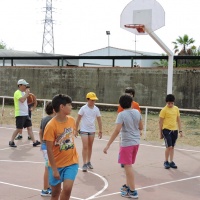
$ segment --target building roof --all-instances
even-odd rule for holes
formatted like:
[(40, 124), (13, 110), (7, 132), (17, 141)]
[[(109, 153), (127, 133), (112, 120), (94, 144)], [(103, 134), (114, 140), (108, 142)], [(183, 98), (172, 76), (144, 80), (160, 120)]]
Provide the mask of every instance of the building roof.
[[(57, 56), (63, 56), (59, 54), (37, 53), (37, 52), (22, 51), (14, 50), (0, 49), (0, 57), (15, 57), (13, 56), (20, 57), (28, 57), (34, 56), (32, 57), (37, 57), (52, 56), (50, 57)], [(14, 65), (17, 66), (22, 66), (26, 65), (31, 66), (57, 66), (57, 60), (14, 60)], [(65, 65), (77, 65), (78, 61), (72, 60), (69, 61), (65, 59), (64, 62)], [(9, 65), (10, 64), (10, 60), (5, 60), (5, 65)], [(2, 62), (0, 59), (0, 63)]]
[[(163, 54), (161, 54), (150, 52), (137, 51), (136, 49), (136, 51), (134, 50), (124, 49), (115, 47), (109, 46), (110, 49), (123, 51), (127, 53), (130, 53), (130, 55), (136, 54), (139, 55), (146, 55), (155, 56), (159, 56)], [(93, 53), (100, 50), (104, 50), (108, 49), (108, 47), (105, 47), (98, 49), (87, 52), (80, 54), (80, 56), (84, 56), (84, 54)]]

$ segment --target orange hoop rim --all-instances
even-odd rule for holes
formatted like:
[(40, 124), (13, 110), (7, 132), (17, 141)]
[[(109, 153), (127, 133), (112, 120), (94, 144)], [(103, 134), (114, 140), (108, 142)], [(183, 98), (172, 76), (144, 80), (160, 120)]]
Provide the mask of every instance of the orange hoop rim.
[(135, 29), (140, 33), (145, 33), (145, 26), (141, 24), (127, 24), (125, 25), (124, 26), (124, 27), (129, 28)]

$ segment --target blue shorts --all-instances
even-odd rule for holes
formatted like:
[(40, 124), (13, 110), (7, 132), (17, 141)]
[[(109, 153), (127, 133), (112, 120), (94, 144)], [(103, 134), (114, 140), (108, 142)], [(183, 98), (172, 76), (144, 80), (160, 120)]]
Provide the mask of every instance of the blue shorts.
[(48, 157), (47, 150), (46, 143), (43, 142), (41, 145), (41, 150), (43, 154), (43, 156), (45, 163), (45, 167), (48, 167)]
[(48, 167), (49, 177), (49, 183), (51, 186), (55, 186), (63, 182), (64, 182), (64, 180), (68, 179), (74, 181), (78, 172), (78, 168), (79, 166), (78, 164), (75, 164), (61, 168), (57, 168), (60, 175), (60, 180), (54, 178), (52, 168), (50, 167)]

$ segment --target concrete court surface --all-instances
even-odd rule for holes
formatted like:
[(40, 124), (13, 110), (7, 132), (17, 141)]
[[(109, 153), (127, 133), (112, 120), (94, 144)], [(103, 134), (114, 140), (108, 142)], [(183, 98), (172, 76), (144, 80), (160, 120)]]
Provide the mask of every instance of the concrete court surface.
[[(176, 147), (174, 160), (178, 166), (178, 169), (171, 169), (167, 170), (163, 168), (164, 154), (164, 147), (160, 144), (155, 145), (142, 140), (134, 167), (136, 187), (139, 195), (139, 199), (148, 200), (196, 200), (200, 200), (200, 147)], [(12, 148), (8, 146), (8, 142), (14, 129), (12, 128), (0, 126), (0, 200), (37, 200), (50, 199), (50, 197), (41, 197), (40, 194), (43, 184), (43, 176), (44, 166), (42, 154), (39, 147), (32, 147), (32, 142), (27, 140), (27, 132), (23, 130), (23, 139), (20, 141), (16, 141), (18, 148)], [(96, 137), (93, 148), (92, 162), (94, 169), (87, 172), (81, 172), (82, 161), (81, 150), (82, 146), (80, 136), (75, 140), (80, 158), (80, 168), (76, 179), (74, 185), (70, 199), (84, 200), (88, 199), (107, 200), (119, 200), (124, 199), (119, 192), (120, 188), (125, 182), (125, 178), (124, 171), (117, 162), (119, 145), (117, 139), (112, 145), (108, 151), (107, 155), (102, 152), (109, 137), (104, 137), (100, 140)], [(38, 132), (34, 129), (35, 138), (38, 139)]]

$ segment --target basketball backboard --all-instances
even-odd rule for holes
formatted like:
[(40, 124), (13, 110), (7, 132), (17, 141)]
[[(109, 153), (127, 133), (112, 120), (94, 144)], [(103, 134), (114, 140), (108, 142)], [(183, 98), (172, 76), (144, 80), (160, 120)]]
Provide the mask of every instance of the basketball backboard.
[(149, 34), (144, 31), (145, 32), (139, 32), (134, 28), (130, 28), (132, 24), (133, 25), (144, 25), (146, 29), (150, 32), (152, 32), (164, 26), (165, 24), (165, 14), (164, 10), (160, 4), (155, 0), (132, 0), (123, 10), (120, 17), (120, 27), (135, 34), (140, 35)]

